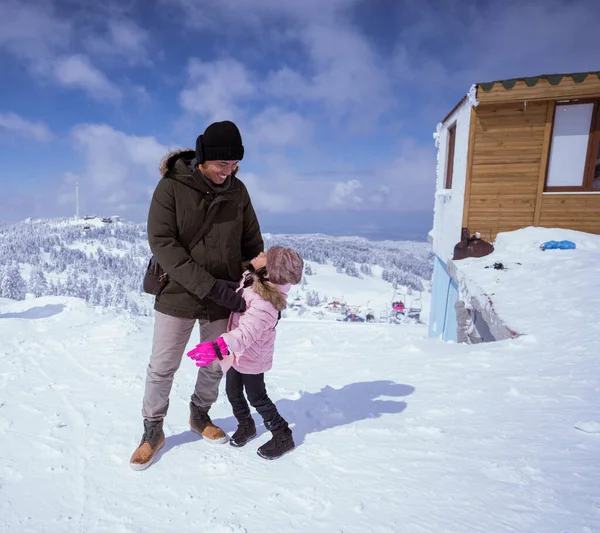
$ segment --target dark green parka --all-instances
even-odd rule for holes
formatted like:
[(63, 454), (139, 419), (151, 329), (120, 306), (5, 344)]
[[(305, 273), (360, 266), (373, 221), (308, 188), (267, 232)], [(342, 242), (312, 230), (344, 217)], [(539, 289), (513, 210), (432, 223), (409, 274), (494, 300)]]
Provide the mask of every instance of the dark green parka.
[[(265, 249), (258, 221), (245, 185), (237, 177), (230, 177), (230, 186), (224, 191), (217, 192), (206, 184), (202, 176), (192, 171), (190, 166), (196, 152), (190, 149), (169, 153), (161, 163), (160, 170), (162, 178), (157, 185), (150, 204), (147, 227), (150, 248), (157, 261), (168, 275), (168, 283), (155, 301), (155, 310), (174, 317), (208, 319), (212, 321), (226, 318), (231, 314), (229, 310), (216, 304), (206, 296), (217, 279), (239, 281), (242, 273), (241, 263), (254, 257)], [(207, 215), (209, 207), (217, 210), (205, 235), (193, 249), (188, 252), (187, 248), (200, 229)]]

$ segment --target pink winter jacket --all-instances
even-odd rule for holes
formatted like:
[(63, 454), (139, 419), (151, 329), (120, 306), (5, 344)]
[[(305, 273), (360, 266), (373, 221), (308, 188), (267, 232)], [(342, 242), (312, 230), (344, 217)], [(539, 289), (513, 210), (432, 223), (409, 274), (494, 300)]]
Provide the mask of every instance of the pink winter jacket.
[(232, 313), (229, 320), (228, 332), (222, 335), (229, 348), (232, 357), (225, 357), (222, 366), (225, 372), (231, 365), (239, 372), (245, 374), (259, 374), (270, 370), (272, 366), (276, 333), (275, 329), (278, 319), (278, 312), (285, 308), (287, 295), (291, 285), (277, 285), (262, 281), (250, 271), (245, 271), (239, 287), (250, 277), (254, 277), (252, 285), (243, 289), (242, 295), (246, 302), (247, 306), (245, 313)]

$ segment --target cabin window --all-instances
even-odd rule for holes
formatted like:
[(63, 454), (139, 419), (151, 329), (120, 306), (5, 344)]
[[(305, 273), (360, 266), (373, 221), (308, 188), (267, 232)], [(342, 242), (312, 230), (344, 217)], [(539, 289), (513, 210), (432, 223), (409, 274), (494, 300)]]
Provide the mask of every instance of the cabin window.
[(557, 103), (555, 109), (552, 136), (550, 148), (545, 191), (587, 191), (600, 189), (600, 121), (598, 116), (600, 112), (600, 107), (597, 102), (579, 102)]
[[(600, 138), (599, 131), (596, 131), (597, 136), (595, 144), (595, 151), (593, 155), (593, 161), (592, 166), (593, 166), (592, 189), (600, 189)], [(600, 119), (599, 116), (597, 120)]]
[(453, 174), (454, 164), (454, 158), (456, 139), (456, 123), (454, 123), (448, 127), (447, 160), (446, 168), (445, 185), (444, 189), (451, 189), (452, 187)]

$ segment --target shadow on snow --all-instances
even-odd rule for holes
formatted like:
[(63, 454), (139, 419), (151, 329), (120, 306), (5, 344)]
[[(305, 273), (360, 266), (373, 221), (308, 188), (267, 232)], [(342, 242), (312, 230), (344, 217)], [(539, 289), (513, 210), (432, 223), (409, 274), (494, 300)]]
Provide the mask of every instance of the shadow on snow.
[[(296, 447), (303, 444), (307, 435), (369, 419), (376, 419), (385, 414), (400, 414), (407, 408), (406, 402), (397, 400), (413, 393), (415, 388), (409, 385), (400, 384), (387, 380), (353, 383), (337, 389), (327, 385), (317, 393), (302, 392), (299, 399), (282, 399), (276, 402), (277, 409), (288, 422), (292, 430)], [(201, 439), (195, 432), (190, 430), (166, 437), (165, 443), (155, 462), (159, 461), (162, 455), (175, 447)], [(237, 429), (237, 420), (232, 416), (224, 419), (215, 419), (213, 422), (227, 433), (231, 433)], [(258, 437), (266, 432), (262, 419), (255, 411), (253, 416), (256, 423)]]
[(21, 312), (17, 312), (0, 314), (0, 318), (11, 318), (34, 319), (41, 319), (46, 318), (60, 314), (65, 309), (65, 305), (61, 304), (47, 304), (47, 305), (35, 307), (29, 309)]

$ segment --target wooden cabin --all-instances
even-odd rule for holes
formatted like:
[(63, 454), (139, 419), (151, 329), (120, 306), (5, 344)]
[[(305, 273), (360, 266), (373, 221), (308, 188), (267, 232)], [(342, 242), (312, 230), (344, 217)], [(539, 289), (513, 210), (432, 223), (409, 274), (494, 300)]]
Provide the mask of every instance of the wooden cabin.
[[(452, 295), (457, 289), (446, 269), (446, 263), (452, 256), (454, 246), (460, 239), (463, 226), (492, 242), (497, 233), (532, 226), (558, 227), (600, 234), (600, 71), (571, 74), (544, 75), (476, 84), (438, 126), (435, 136), (438, 153), (437, 180), (433, 229), (429, 236), (436, 258), (434, 270), (434, 300), (436, 278), (448, 287), (446, 293)], [(444, 338), (452, 339), (452, 333), (445, 324), (452, 324), (452, 296), (445, 301), (446, 311), (435, 313), (433, 300), (429, 335), (437, 336), (444, 331)]]

